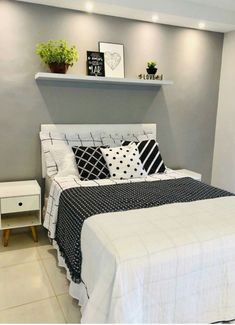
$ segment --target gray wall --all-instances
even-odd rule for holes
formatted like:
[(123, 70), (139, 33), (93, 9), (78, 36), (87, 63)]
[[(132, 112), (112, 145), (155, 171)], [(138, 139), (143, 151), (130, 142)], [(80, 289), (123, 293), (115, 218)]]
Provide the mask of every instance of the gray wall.
[[(221, 34), (128, 20), (98, 15), (94, 15), (37, 5), (0, 0), (0, 154), (0, 181), (36, 178), (41, 178), (40, 149), (38, 134), (41, 123), (123, 123), (154, 122), (158, 123), (158, 137), (165, 162), (169, 167), (190, 169), (202, 173), (205, 181), (210, 182), (214, 139), (223, 37)], [(115, 86), (85, 86), (70, 84), (43, 83), (37, 84), (34, 79), (34, 73), (47, 70), (34, 53), (36, 42), (64, 38), (77, 45), (81, 56), (79, 63), (70, 70), (71, 73), (85, 74), (86, 58), (86, 50), (96, 50), (98, 41), (107, 41), (125, 43), (126, 77), (134, 77), (144, 71), (147, 60), (158, 60), (159, 68), (166, 78), (174, 80), (174, 85), (155, 89)]]
[(235, 67), (233, 63), (235, 50), (235, 32), (225, 34), (223, 57), (222, 62), (221, 77), (217, 121), (215, 141), (215, 146), (213, 168), (212, 183), (216, 186), (223, 188), (230, 191), (235, 192), (235, 126), (234, 128), (235, 114), (234, 94), (235, 88)]

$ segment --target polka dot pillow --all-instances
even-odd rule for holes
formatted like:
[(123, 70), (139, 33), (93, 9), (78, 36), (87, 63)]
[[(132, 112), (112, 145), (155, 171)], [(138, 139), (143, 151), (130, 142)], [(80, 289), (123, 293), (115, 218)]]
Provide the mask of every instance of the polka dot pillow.
[(147, 176), (146, 172), (147, 171), (143, 170), (142, 164), (139, 158), (139, 153), (136, 144), (131, 144), (128, 146), (124, 146), (112, 148), (106, 148), (108, 149), (101, 148), (102, 153), (105, 160), (109, 169), (110, 174), (111, 178), (123, 180), (124, 179), (138, 178)]

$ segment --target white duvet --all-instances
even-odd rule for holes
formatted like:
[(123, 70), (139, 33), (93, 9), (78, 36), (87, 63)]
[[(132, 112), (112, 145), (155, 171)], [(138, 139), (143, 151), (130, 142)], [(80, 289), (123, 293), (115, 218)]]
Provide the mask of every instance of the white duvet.
[[(235, 319), (235, 197), (227, 197), (187, 203), (176, 203), (153, 208), (96, 215), (87, 219), (83, 225), (81, 242), (83, 258), (82, 269), (82, 278), (86, 286), (86, 291), (83, 285), (77, 285), (71, 282), (70, 292), (74, 297), (79, 298), (82, 306), (82, 322), (88, 323), (207, 323), (222, 320)], [(46, 227), (53, 233), (56, 222), (56, 208), (60, 192), (59, 187), (66, 180), (62, 181), (52, 187), (45, 222)], [(88, 300), (86, 292), (90, 295)]]

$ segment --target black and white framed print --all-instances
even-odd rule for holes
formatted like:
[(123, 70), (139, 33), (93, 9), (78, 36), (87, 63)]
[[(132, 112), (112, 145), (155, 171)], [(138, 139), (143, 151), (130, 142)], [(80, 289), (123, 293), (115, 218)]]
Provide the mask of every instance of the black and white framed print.
[(104, 77), (105, 75), (104, 55), (105, 54), (101, 52), (97, 52), (87, 51), (87, 74), (90, 76), (100, 76)]
[(123, 78), (125, 77), (124, 68), (124, 45), (122, 44), (111, 43), (103, 42), (99, 42), (99, 51), (104, 53), (105, 65), (105, 76), (108, 77), (119, 78)]

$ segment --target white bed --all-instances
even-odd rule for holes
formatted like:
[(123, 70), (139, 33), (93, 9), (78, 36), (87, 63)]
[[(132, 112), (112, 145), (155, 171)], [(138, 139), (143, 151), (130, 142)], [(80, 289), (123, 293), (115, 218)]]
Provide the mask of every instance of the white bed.
[[(111, 213), (101, 214), (89, 218), (83, 223), (81, 243), (83, 257), (82, 272), (83, 283), (77, 284), (72, 281), (68, 271), (67, 276), (70, 281), (70, 294), (77, 299), (82, 307), (82, 322), (87, 323), (205, 323), (235, 319), (235, 197), (224, 197), (215, 199), (172, 204), (152, 208)], [(73, 176), (57, 178), (51, 184), (50, 195), (44, 225), (49, 231), (52, 237), (55, 232), (60, 194), (66, 189), (77, 186), (100, 186), (113, 184), (113, 180), (104, 180), (83, 182)], [(102, 125), (101, 129), (118, 130), (139, 130), (145, 128), (156, 133), (156, 125), (142, 125), (108, 126)], [(183, 175), (169, 169), (162, 175), (158, 174), (146, 177), (145, 181), (165, 180), (183, 177)], [(42, 126), (42, 130), (70, 130), (76, 126), (47, 126)], [(59, 264), (68, 270), (63, 259), (58, 251)], [(82, 126), (91, 130), (101, 126)], [(54, 247), (58, 248), (54, 241)]]

